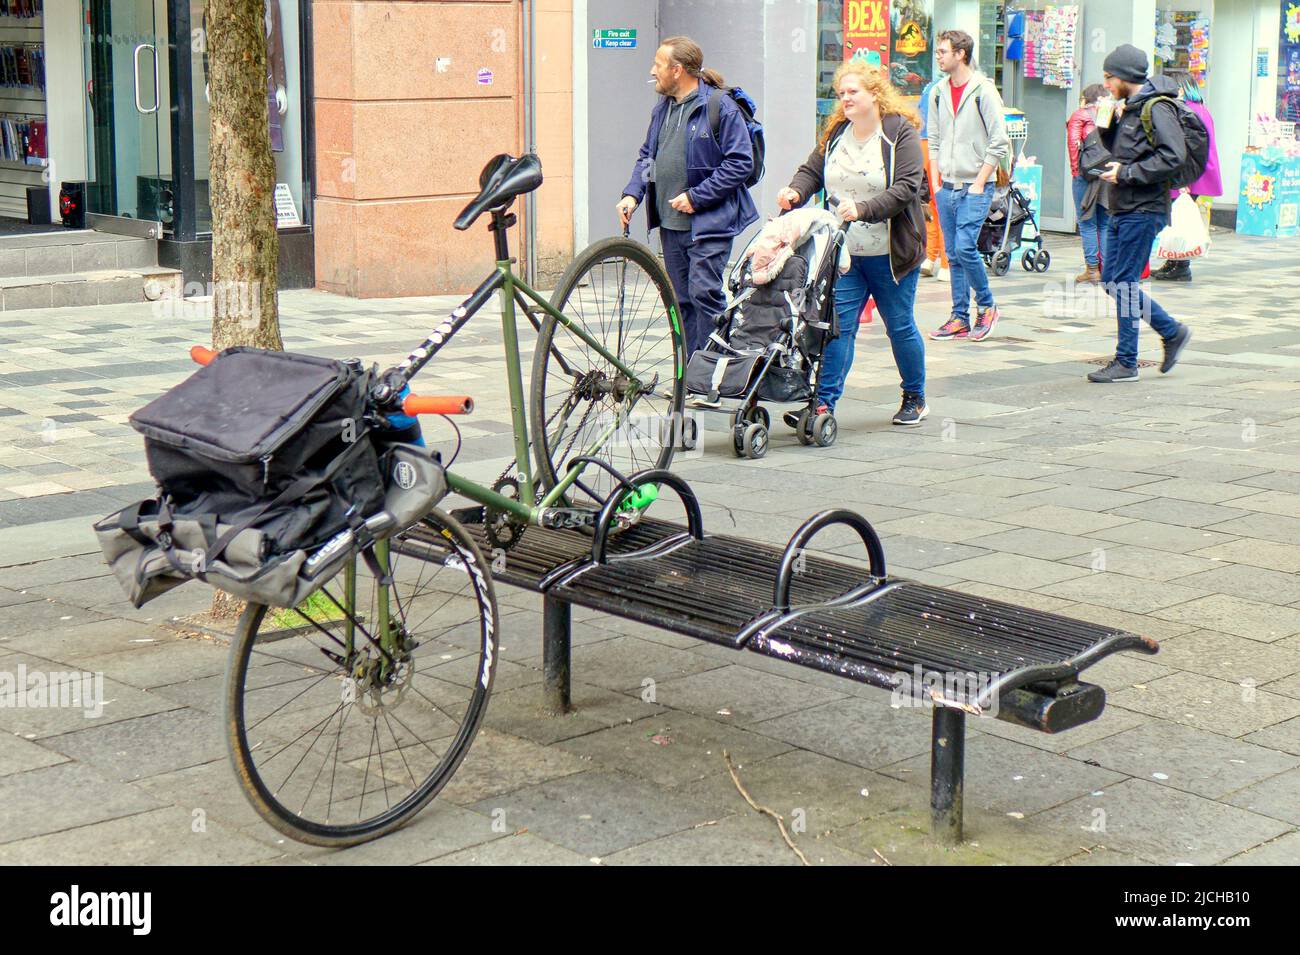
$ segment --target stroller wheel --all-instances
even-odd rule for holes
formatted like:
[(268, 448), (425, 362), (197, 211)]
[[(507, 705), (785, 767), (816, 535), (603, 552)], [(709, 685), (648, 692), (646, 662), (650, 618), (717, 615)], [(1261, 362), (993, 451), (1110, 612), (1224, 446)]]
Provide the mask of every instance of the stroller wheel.
[(758, 459), (764, 456), (768, 447), (768, 429), (762, 424), (755, 423), (749, 425), (744, 432), (743, 441), (743, 455), (751, 459)]
[(734, 425), (732, 434), (733, 438), (733, 452), (738, 457), (742, 457), (746, 456), (745, 443), (745, 436), (748, 426), (743, 421)]
[(833, 414), (824, 413), (817, 416), (812, 425), (812, 437), (817, 446), (825, 448), (834, 444), (837, 436), (837, 423)]
[(799, 414), (796, 427), (796, 434), (801, 444), (806, 446), (813, 444), (813, 438), (811, 429), (813, 417), (811, 410), (806, 409)]
[(761, 424), (764, 428), (770, 430), (770, 415), (766, 408), (757, 404), (743, 411), (742, 420), (751, 424)]
[(1035, 267), (1035, 253), (1031, 250), (1026, 250), (1021, 257), (1022, 268), (1028, 272), (1032, 272)]
[(993, 270), (996, 275), (1001, 276), (1006, 275), (1009, 270), (1011, 257), (1009, 252), (1004, 251), (996, 254), (993, 259)]
[(1034, 260), (1034, 268), (1037, 272), (1044, 273), (1047, 271), (1050, 265), (1050, 252), (1045, 249), (1040, 249), (1037, 253)]

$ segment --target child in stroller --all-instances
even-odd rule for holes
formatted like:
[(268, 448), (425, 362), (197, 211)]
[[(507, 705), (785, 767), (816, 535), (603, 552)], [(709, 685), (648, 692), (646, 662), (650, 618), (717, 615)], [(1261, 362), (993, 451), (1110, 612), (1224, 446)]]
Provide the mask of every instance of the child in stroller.
[(837, 427), (832, 413), (816, 414), (817, 378), (825, 343), (838, 335), (833, 293), (845, 237), (835, 216), (822, 210), (811, 209), (787, 214), (770, 224), (747, 245), (728, 276), (729, 302), (707, 344), (691, 356), (685, 375), (690, 404), (698, 409), (730, 414), (733, 452), (739, 457), (763, 458), (769, 445), (770, 413), (759, 402), (805, 405), (797, 416), (796, 433), (801, 444), (828, 447), (835, 442)]

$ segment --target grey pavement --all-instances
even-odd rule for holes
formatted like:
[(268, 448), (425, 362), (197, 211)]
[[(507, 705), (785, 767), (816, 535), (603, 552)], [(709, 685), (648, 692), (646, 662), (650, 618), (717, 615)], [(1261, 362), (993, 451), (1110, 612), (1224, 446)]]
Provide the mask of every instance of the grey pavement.
[[(540, 600), (501, 586), (503, 675), (474, 748), (446, 791), (405, 831), (340, 853), (300, 846), (266, 826), (245, 802), (226, 756), (221, 704), (226, 645), (183, 620), (208, 608), (210, 591), (191, 584), (133, 611), (100, 561), (90, 522), (152, 491), (140, 443), (126, 416), (189, 373), (188, 346), (208, 341), (202, 302), (5, 312), (0, 318), (0, 673), (81, 671), (102, 676), (104, 709), (0, 707), (0, 863), (491, 864), (797, 863), (770, 821), (748, 809), (728, 777), (721, 751), (730, 752), (750, 793), (795, 824), (795, 839), (815, 864), (1296, 864), (1300, 858), (1300, 329), (1295, 320), (1296, 244), (1216, 234), (1210, 258), (1194, 265), (1195, 281), (1152, 290), (1196, 335), (1173, 375), (1144, 366), (1139, 384), (1091, 386), (1083, 375), (1114, 351), (1115, 317), (1102, 293), (1071, 284), (1082, 262), (1074, 240), (1048, 237), (1055, 261), (1045, 276), (1014, 271), (993, 281), (1004, 318), (986, 342), (926, 342), (931, 418), (914, 431), (890, 427), (898, 383), (880, 320), (862, 327), (834, 448), (802, 448), (778, 422), (765, 460), (736, 460), (722, 431), (705, 430), (703, 454), (674, 462), (705, 501), (706, 528), (782, 544), (806, 516), (830, 504), (859, 508), (879, 530), (894, 574), (1116, 626), (1160, 640), (1158, 656), (1115, 655), (1086, 672), (1109, 696), (1102, 719), (1054, 737), (988, 719), (968, 721), (966, 844), (943, 850), (926, 838), (929, 725), (925, 712), (891, 708), (885, 692), (586, 611), (575, 610), (575, 714), (553, 719), (540, 714)], [(404, 355), (457, 301), (454, 297), (356, 301), (310, 291), (280, 295), (286, 347), (315, 354), (390, 362)], [(499, 323), (485, 311), (420, 378), (418, 391), (472, 393), (458, 470), (493, 479), (511, 456)], [(948, 312), (948, 286), (923, 278), (916, 311), (926, 332)], [(848, 537), (826, 537), (825, 546), (847, 561), (860, 558)], [(1158, 362), (1159, 341), (1144, 329), (1141, 358)], [(429, 437), (447, 452), (455, 443), (435, 421)]]

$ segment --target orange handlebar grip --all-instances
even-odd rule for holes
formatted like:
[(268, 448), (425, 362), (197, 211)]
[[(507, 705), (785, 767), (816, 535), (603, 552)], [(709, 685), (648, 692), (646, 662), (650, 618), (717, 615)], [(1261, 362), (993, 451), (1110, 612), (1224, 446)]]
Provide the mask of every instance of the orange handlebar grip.
[(190, 356), (194, 362), (206, 366), (217, 356), (217, 352), (204, 346), (196, 345), (191, 348), (190, 352)]
[(409, 416), (424, 414), (457, 415), (466, 415), (472, 413), (474, 406), (473, 399), (469, 396), (422, 396), (410, 395), (403, 401), (403, 412)]

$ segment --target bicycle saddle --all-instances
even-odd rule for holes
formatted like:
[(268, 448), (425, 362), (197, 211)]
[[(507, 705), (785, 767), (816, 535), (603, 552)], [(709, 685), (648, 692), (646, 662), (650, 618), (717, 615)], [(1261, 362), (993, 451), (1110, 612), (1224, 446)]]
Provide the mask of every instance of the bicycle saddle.
[(541, 164), (538, 156), (531, 153), (518, 158), (503, 154), (497, 155), (486, 164), (480, 174), (481, 192), (460, 213), (454, 223), (456, 229), (462, 231), (468, 229), (483, 212), (506, 207), (516, 197), (533, 191), (541, 185), (543, 180)]

